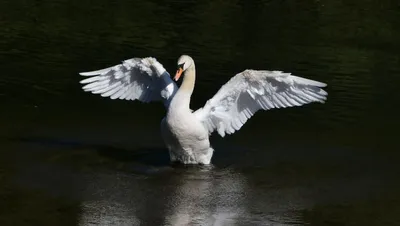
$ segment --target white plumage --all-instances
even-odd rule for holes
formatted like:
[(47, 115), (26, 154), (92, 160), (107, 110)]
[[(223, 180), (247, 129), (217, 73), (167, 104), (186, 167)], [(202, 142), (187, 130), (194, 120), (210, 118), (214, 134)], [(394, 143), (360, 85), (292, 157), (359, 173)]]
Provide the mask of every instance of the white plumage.
[(278, 71), (267, 71), (245, 70), (232, 78), (224, 85), (220, 89), (205, 105), (204, 107), (196, 111), (195, 115), (199, 118), (211, 134), (215, 129), (223, 138), (227, 134), (231, 134), (240, 129), (250, 117), (254, 115), (260, 109), (266, 110), (274, 108), (283, 108), (297, 106), (313, 102), (318, 102), (325, 103), (327, 92), (319, 88), (327, 85), (319, 82), (295, 76)]
[(163, 66), (154, 58), (135, 58), (123, 61), (122, 64), (96, 71), (79, 73), (84, 76), (93, 76), (81, 81), (84, 90), (96, 94), (114, 99), (138, 100), (143, 102), (162, 101), (167, 109), (167, 114), (161, 123), (161, 130), (164, 141), (170, 153), (171, 161), (176, 161), (186, 164), (209, 164), (212, 158), (213, 150), (209, 142), (209, 135), (215, 131), (223, 137), (227, 134), (231, 134), (238, 130), (260, 109), (266, 110), (274, 108), (283, 108), (303, 105), (313, 102), (325, 103), (328, 93), (321, 88), (327, 85), (324, 83), (307, 79), (279, 71), (247, 70), (237, 74), (221, 87), (217, 93), (201, 108), (194, 112), (189, 108), (191, 95), (193, 91), (195, 82), (195, 65), (193, 60), (190, 56), (184, 55), (178, 59), (178, 69), (175, 78), (179, 80), (180, 74), (184, 74), (183, 82), (179, 89)]
[(79, 73), (83, 76), (94, 76), (81, 81), (82, 84), (86, 84), (83, 88), (84, 91), (91, 92), (94, 94), (99, 94), (104, 97), (109, 97), (113, 99), (138, 100), (145, 103), (153, 101), (163, 101), (166, 106), (168, 106), (170, 100), (178, 88), (175, 82), (170, 77), (170, 75), (156, 59), (151, 57), (146, 58), (134, 58), (123, 61), (122, 63), (111, 67), (95, 71)]

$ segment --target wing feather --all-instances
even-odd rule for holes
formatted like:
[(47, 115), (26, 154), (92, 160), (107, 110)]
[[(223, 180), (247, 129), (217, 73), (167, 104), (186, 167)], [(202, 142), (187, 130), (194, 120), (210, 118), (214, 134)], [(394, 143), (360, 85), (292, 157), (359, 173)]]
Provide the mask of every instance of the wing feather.
[(246, 70), (232, 77), (226, 84), (224, 84), (211, 100), (208, 100), (204, 107), (199, 109), (194, 113), (199, 120), (203, 123), (210, 133), (216, 131), (223, 137), (227, 134), (231, 134), (238, 130), (260, 109), (267, 110), (275, 108), (284, 108), (303, 105), (314, 102), (325, 103), (328, 93), (321, 88), (327, 85), (324, 83), (292, 75), (288, 73), (284, 73), (280, 71), (268, 71)]
[(166, 107), (168, 106), (172, 98), (178, 89), (176, 83), (171, 79), (169, 74), (159, 62), (154, 58), (149, 57), (145, 58), (134, 58), (125, 60), (120, 64), (100, 70), (78, 73), (83, 76), (93, 76), (82, 80), (79, 82), (84, 85), (82, 89), (87, 92), (90, 92), (94, 94), (99, 94), (103, 97), (110, 97), (111, 99), (132, 100), (138, 100), (144, 102), (159, 101), (163, 101)]

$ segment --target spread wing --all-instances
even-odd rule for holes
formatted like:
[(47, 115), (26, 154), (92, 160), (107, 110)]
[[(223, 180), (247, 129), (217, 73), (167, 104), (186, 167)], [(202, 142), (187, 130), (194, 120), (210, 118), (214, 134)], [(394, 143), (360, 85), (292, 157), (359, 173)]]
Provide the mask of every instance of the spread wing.
[(266, 110), (274, 108), (284, 108), (288, 107), (299, 106), (313, 102), (319, 102), (323, 103), (327, 98), (327, 92), (322, 89), (327, 84), (291, 75), (290, 73), (284, 73), (280, 71), (268, 71), (246, 70), (232, 77), (225, 85), (224, 84), (211, 100), (208, 100), (204, 107), (199, 109), (194, 113), (207, 129), (210, 133), (216, 130), (223, 137), (227, 134), (231, 134), (240, 129), (250, 117), (254, 115), (260, 109)]
[(109, 97), (112, 99), (137, 100), (147, 103), (153, 101), (163, 101), (165, 106), (167, 107), (170, 101), (175, 94), (178, 88), (175, 82), (170, 77), (170, 75), (156, 59), (151, 57), (145, 58), (134, 58), (125, 60), (120, 64), (107, 68), (89, 72), (83, 72), (79, 75), (90, 77), (79, 82), (82, 84), (86, 84), (81, 88), (85, 91), (95, 94), (99, 94), (104, 97)]

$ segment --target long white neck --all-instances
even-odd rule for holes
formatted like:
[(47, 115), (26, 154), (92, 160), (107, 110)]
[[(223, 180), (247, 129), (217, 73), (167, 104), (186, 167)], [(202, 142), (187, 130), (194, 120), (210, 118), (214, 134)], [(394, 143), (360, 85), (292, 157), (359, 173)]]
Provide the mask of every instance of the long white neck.
[(183, 77), (183, 81), (177, 93), (174, 97), (172, 101), (171, 105), (174, 105), (175, 108), (181, 108), (189, 110), (190, 108), (190, 101), (194, 88), (196, 75), (195, 74), (195, 69), (194, 62), (189, 68), (185, 70)]

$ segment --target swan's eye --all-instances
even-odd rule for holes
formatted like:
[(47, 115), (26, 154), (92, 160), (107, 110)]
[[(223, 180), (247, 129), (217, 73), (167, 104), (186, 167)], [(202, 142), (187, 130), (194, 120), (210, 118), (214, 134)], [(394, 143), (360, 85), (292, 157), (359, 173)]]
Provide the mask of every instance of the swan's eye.
[(183, 69), (184, 65), (184, 63), (178, 65), (178, 69)]

